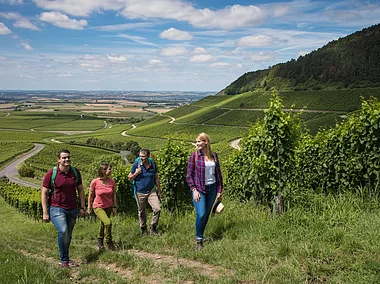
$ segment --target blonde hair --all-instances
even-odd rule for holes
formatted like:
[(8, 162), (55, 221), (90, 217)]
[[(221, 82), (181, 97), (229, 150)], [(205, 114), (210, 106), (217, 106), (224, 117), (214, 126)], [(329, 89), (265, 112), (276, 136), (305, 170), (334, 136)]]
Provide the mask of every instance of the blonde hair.
[(197, 135), (196, 140), (200, 140), (208, 143), (205, 146), (205, 151), (204, 155), (210, 160), (214, 160), (214, 159), (211, 148), (211, 140), (208, 134), (204, 133), (201, 133)]

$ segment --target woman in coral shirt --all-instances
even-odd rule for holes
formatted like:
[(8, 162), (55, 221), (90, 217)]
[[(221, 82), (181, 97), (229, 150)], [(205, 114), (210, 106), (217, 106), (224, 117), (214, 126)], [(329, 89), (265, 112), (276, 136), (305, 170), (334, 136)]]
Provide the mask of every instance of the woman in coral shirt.
[(112, 226), (111, 217), (112, 211), (114, 216), (118, 213), (117, 212), (116, 188), (115, 181), (110, 177), (112, 172), (112, 168), (110, 164), (104, 163), (100, 165), (98, 172), (98, 177), (93, 180), (90, 185), (90, 191), (88, 199), (88, 214), (91, 214), (91, 204), (95, 213), (101, 222), (100, 226), (100, 230), (98, 234), (98, 243), (97, 245), (99, 250), (104, 248), (104, 244), (103, 240), (105, 239), (107, 246), (108, 250), (116, 250), (112, 240), (112, 235), (111, 230)]

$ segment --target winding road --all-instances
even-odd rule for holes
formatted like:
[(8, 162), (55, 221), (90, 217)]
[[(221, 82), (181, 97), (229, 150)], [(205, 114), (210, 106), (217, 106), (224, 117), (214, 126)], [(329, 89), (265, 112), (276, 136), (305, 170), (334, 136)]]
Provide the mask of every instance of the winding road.
[(29, 182), (27, 182), (17, 178), (18, 172), (17, 166), (21, 164), (23, 162), (28, 158), (34, 155), (40, 151), (45, 147), (45, 145), (36, 143), (34, 143), (35, 147), (35, 149), (19, 158), (8, 165), (2, 170), (0, 172), (0, 177), (5, 176), (11, 181), (15, 183), (17, 183), (23, 186), (26, 186), (35, 188), (39, 188), (41, 187)]

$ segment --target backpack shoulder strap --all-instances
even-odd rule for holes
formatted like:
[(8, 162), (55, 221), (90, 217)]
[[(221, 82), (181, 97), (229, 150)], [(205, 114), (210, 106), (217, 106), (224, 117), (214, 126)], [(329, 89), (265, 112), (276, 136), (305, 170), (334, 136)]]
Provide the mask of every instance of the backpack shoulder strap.
[(56, 190), (55, 181), (57, 173), (57, 166), (56, 166), (52, 168), (54, 169), (53, 170), (51, 180), (51, 185), (52, 189), (50, 189), (54, 191), (54, 199), (56, 196)]
[(72, 171), (73, 171), (76, 178), (75, 182), (77, 185), (79, 178), (79, 176), (77, 171), (75, 167), (73, 166), (71, 166)]

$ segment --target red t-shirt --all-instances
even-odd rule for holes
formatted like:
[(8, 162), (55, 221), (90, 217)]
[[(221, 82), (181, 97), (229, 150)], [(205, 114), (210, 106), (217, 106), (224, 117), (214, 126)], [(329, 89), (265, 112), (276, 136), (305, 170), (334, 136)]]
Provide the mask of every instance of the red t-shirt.
[(115, 189), (115, 181), (111, 178), (108, 179), (108, 183), (106, 185), (101, 182), (100, 178), (96, 178), (91, 182), (90, 186), (90, 190), (91, 192), (95, 192), (95, 198), (93, 204), (93, 208), (103, 208), (103, 209), (107, 208), (112, 207), (113, 203), (113, 197)]
[(55, 180), (55, 198), (54, 195), (54, 189), (52, 186), (51, 180), (53, 171), (53, 169), (50, 169), (45, 176), (43, 182), (43, 187), (51, 189), (51, 193), (48, 204), (50, 206), (59, 207), (68, 210), (72, 209), (77, 208), (77, 186), (81, 185), (82, 181), (80, 172), (77, 168), (76, 170), (78, 174), (78, 181), (79, 182), (75, 183), (76, 177), (71, 167), (67, 173), (61, 171), (59, 165), (57, 168), (57, 174)]

